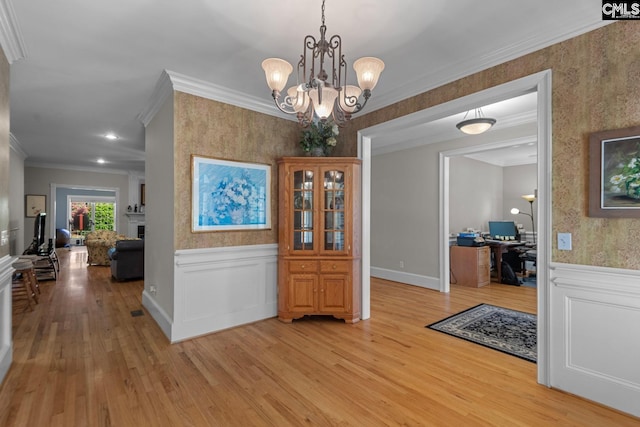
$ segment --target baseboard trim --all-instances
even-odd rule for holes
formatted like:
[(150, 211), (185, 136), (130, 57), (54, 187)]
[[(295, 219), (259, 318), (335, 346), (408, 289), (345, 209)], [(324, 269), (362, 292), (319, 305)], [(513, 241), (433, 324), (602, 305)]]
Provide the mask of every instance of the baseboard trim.
[(370, 275), (377, 278), (409, 284), (411, 285), (425, 288), (440, 291), (440, 283), (438, 278), (397, 271), (393, 270), (375, 267), (370, 267)]
[(11, 366), (13, 354), (12, 327), (12, 296), (11, 281), (14, 270), (12, 264), (15, 258), (8, 255), (0, 258), (0, 383), (2, 383)]
[(145, 289), (142, 294), (142, 304), (156, 322), (167, 338), (170, 339), (171, 335), (172, 325), (172, 320), (166, 313), (149, 292)]

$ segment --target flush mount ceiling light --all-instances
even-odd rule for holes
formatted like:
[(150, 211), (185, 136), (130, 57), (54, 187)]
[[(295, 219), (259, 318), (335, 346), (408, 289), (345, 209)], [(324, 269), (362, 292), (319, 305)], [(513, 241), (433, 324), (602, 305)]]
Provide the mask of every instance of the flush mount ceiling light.
[(118, 136), (115, 134), (111, 132), (106, 134), (105, 133), (104, 137), (109, 140), (114, 140), (118, 139)]
[(492, 118), (485, 118), (480, 107), (479, 108), (474, 109), (475, 118), (471, 119), (466, 119), (466, 118), (471, 110), (466, 113), (462, 121), (455, 126), (464, 133), (473, 135), (482, 133), (486, 131), (493, 126), (496, 122), (496, 120)]
[[(320, 28), (320, 40), (308, 34), (304, 40), (304, 51), (297, 65), (297, 85), (288, 88), (283, 99), (281, 94), (293, 69), (292, 65), (284, 60), (276, 58), (265, 59), (262, 64), (268, 84), (277, 107), (284, 113), (296, 115), (301, 126), (307, 126), (315, 119), (325, 121), (331, 116), (335, 123), (343, 126), (355, 114), (363, 109), (384, 68), (384, 61), (373, 57), (363, 57), (354, 62), (353, 67), (357, 76), (358, 86), (347, 84), (347, 65), (342, 50), (340, 35), (334, 35), (326, 40), (325, 11), (325, 0), (322, 4), (322, 24)], [(360, 102), (361, 95), (364, 101)]]

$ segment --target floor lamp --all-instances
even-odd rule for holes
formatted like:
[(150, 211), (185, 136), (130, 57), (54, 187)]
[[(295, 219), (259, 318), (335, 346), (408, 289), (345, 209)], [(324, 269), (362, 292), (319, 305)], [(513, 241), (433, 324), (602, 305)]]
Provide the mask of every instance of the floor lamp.
[(529, 195), (523, 195), (522, 198), (523, 198), (530, 203), (531, 214), (530, 214), (523, 212), (516, 208), (512, 208), (511, 211), (512, 214), (522, 214), (526, 215), (530, 217), (532, 222), (533, 244), (536, 245), (535, 223), (533, 215), (534, 211), (533, 210), (533, 203), (537, 197), (533, 194)]

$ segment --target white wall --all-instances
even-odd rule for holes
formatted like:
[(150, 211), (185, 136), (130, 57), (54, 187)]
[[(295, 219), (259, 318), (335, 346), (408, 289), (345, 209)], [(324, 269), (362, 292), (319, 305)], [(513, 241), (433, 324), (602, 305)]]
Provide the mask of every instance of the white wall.
[[(9, 204), (10, 208), (9, 212), (10, 250), (10, 256), (21, 255), (25, 247), (24, 242), (25, 241), (24, 224), (25, 219), (24, 214), (25, 202), (24, 179), (24, 164), (25, 154), (17, 145), (12, 142), (10, 153)], [(30, 234), (29, 240), (30, 242), (32, 237)]]
[[(515, 222), (523, 225), (526, 231), (531, 231), (531, 218), (526, 215), (513, 215), (509, 212), (513, 208), (518, 208), (521, 212), (531, 213), (531, 207), (529, 203), (520, 196), (524, 195), (533, 194), (536, 188), (537, 178), (537, 167), (535, 163), (533, 164), (507, 167), (503, 168), (503, 177), (504, 183), (503, 198), (504, 202), (503, 207), (503, 215), (505, 219), (513, 219)], [(536, 208), (536, 201), (534, 201), (534, 213)]]
[[(173, 93), (167, 99), (146, 128), (145, 141), (146, 160), (145, 165), (146, 179), (145, 232), (145, 287), (143, 303), (167, 334), (166, 323), (174, 317), (174, 256), (175, 252), (174, 237), (174, 122)], [(157, 290), (154, 294), (151, 289), (152, 285)]]
[(537, 180), (536, 164), (502, 167), (463, 157), (452, 157), (450, 161), (450, 233), (457, 233), (469, 227), (483, 231), (488, 231), (488, 220), (513, 220), (518, 224), (522, 224), (527, 231), (531, 231), (531, 218), (526, 215), (514, 215), (510, 213), (511, 208), (517, 208), (526, 213), (530, 213), (530, 204), (520, 196), (527, 194), (533, 194)]
[[(440, 238), (439, 221), (440, 209), (438, 205), (440, 185), (439, 157), (441, 153), (478, 151), (478, 147), (494, 145), (496, 140), (521, 138), (532, 131), (526, 126), (522, 126), (517, 129), (509, 129), (436, 143), (390, 152), (385, 145), (371, 159), (371, 222), (370, 245), (371, 255), (370, 272), (372, 276), (432, 289), (440, 289)], [(447, 233), (456, 233), (469, 228), (487, 231), (489, 220), (510, 220), (520, 223), (529, 218), (523, 215), (513, 216), (509, 210), (523, 202), (528, 205), (521, 195), (531, 193), (537, 184), (536, 164), (505, 168), (461, 156), (450, 156), (449, 163), (448, 189), (450, 226)]]
[(450, 158), (449, 194), (450, 210), (449, 218), (450, 224), (450, 233), (458, 233), (469, 228), (484, 231), (488, 230), (488, 221), (503, 219), (503, 190), (504, 186), (503, 173), (504, 168), (461, 156)]
[(372, 157), (371, 194), (371, 265), (377, 268), (392, 270), (401, 270), (423, 276), (438, 277), (438, 158), (431, 145)]

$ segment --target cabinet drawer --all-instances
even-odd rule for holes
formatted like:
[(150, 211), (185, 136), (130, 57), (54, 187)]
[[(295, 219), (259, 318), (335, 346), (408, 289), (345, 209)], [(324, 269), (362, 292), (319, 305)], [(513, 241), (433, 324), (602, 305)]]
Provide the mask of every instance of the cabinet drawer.
[(324, 260), (320, 262), (320, 271), (324, 273), (329, 273), (333, 272), (338, 273), (347, 273), (351, 271), (352, 262), (348, 261), (334, 261)]
[(304, 272), (317, 272), (318, 266), (318, 262), (311, 260), (295, 260), (293, 261), (288, 261), (288, 268), (289, 272), (297, 272), (295, 273)]

